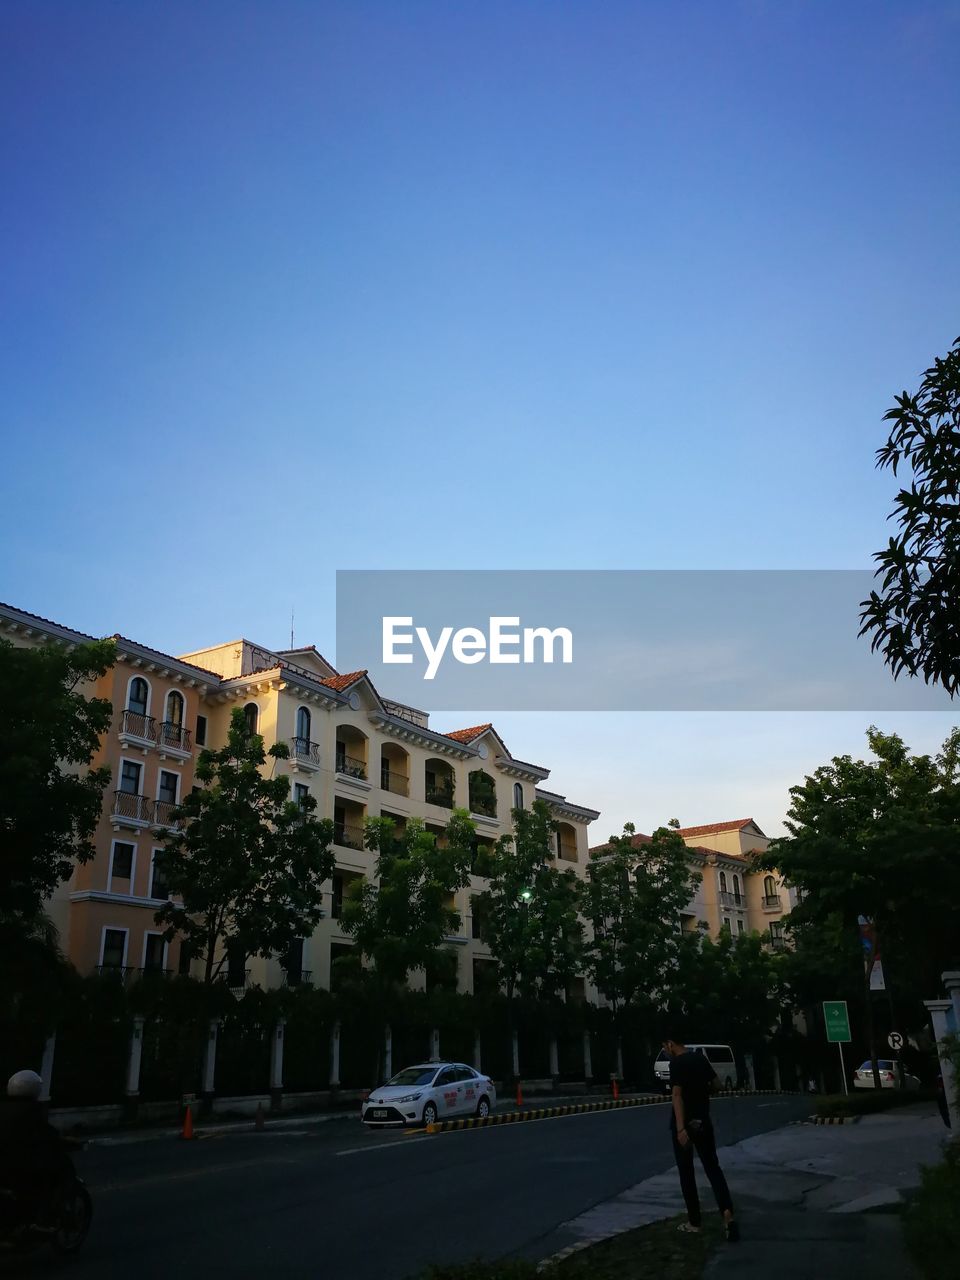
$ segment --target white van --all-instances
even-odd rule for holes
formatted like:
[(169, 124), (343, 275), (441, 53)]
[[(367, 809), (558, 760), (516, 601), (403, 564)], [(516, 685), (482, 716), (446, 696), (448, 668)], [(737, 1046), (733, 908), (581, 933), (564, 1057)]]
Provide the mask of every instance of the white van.
[[(707, 1058), (717, 1075), (720, 1089), (731, 1089), (735, 1087), (737, 1079), (737, 1070), (733, 1052), (730, 1046), (713, 1044), (687, 1044), (687, 1050), (701, 1054)], [(670, 1055), (662, 1048), (654, 1064), (654, 1072), (657, 1082), (663, 1085), (665, 1090), (669, 1090), (669, 1071)]]

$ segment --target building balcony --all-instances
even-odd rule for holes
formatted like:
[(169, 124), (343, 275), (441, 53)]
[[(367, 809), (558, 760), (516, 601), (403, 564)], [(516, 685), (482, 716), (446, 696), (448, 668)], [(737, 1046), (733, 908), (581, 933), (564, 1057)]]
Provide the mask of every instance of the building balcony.
[(337, 754), (336, 759), (336, 772), (348, 778), (364, 782), (367, 778), (366, 764), (363, 760), (343, 754)]
[(188, 759), (192, 753), (191, 731), (183, 726), (171, 721), (164, 721), (157, 727), (156, 740), (161, 756), (170, 756), (177, 759), (184, 760)]
[(297, 971), (284, 972), (283, 979), (283, 985), (291, 988), (299, 986), (312, 986), (312, 971), (304, 969)]
[(154, 718), (125, 708), (121, 714), (121, 723), (119, 731), (120, 742), (124, 745), (138, 747), (145, 750), (156, 746), (157, 738), (156, 722)]
[(296, 736), (290, 739), (290, 758), (291, 768), (296, 771), (316, 772), (320, 767), (320, 751), (319, 744), (307, 738)]
[(454, 808), (454, 792), (453, 787), (429, 786), (428, 784), (425, 791), (425, 799), (427, 803), (450, 809)]
[(762, 904), (765, 911), (777, 911), (781, 909), (781, 900), (780, 895), (775, 894), (773, 895), (764, 895)]
[(157, 800), (154, 806), (154, 821), (157, 826), (173, 829), (179, 828), (182, 824), (174, 819), (174, 814), (178, 806), (173, 802)]
[(745, 905), (745, 901), (742, 895), (721, 891), (719, 894), (719, 900), (720, 906), (725, 908), (742, 909)]
[(99, 965), (96, 967), (95, 971), (99, 976), (115, 980), (119, 983), (124, 984), (132, 980), (137, 973), (137, 969), (126, 966), (108, 963)]
[(363, 827), (343, 822), (334, 822), (334, 842), (342, 847), (355, 850), (363, 850), (364, 846), (363, 835)]
[(134, 828), (142, 828), (152, 826), (154, 818), (155, 803), (146, 796), (124, 791), (115, 791), (114, 795), (111, 815), (114, 826), (128, 826)]
[(391, 769), (381, 768), (380, 789), (405, 797), (409, 795), (409, 780), (407, 776)]

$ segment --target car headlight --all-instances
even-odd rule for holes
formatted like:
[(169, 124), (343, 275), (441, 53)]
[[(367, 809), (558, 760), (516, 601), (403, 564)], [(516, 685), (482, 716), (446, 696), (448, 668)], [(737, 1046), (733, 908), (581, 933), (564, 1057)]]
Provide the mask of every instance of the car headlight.
[(402, 1104), (418, 1100), (422, 1096), (422, 1092), (415, 1092), (395, 1099), (396, 1102)]

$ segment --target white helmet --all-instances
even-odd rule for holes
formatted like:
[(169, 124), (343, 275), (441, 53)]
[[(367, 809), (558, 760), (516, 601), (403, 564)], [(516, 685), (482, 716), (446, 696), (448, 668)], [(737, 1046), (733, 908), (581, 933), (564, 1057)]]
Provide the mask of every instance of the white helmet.
[(43, 1089), (43, 1083), (41, 1077), (35, 1072), (31, 1070), (23, 1070), (13, 1074), (9, 1079), (7, 1085), (7, 1097), (26, 1099), (35, 1101), (39, 1100)]

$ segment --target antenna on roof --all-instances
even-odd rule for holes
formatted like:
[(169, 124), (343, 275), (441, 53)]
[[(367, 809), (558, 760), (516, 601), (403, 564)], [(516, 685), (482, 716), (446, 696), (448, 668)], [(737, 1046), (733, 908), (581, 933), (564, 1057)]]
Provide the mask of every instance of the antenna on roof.
[(290, 647), (292, 651), (294, 647), (294, 608), (292, 605), (291, 610), (291, 618), (290, 641)]

